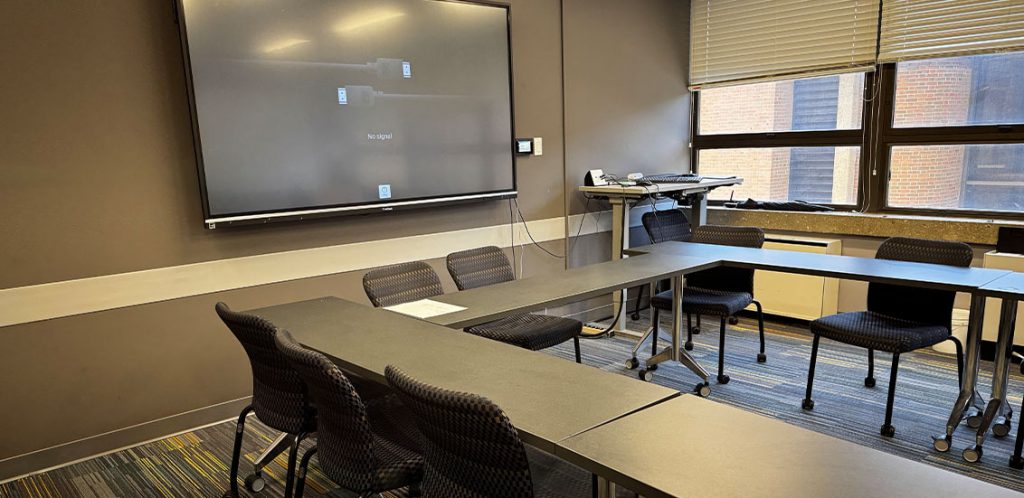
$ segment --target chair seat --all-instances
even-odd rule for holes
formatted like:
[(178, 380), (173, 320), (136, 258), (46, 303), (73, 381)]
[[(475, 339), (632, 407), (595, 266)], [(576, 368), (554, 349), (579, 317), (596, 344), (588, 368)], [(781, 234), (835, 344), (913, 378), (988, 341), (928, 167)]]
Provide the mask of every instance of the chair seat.
[(469, 333), (536, 351), (560, 344), (580, 335), (582, 331), (582, 325), (580, 321), (567, 318), (547, 315), (525, 314), (505, 318), (465, 329)]
[(373, 447), (376, 471), (374, 487), (376, 491), (386, 491), (418, 483), (422, 480), (423, 470), (423, 460), (420, 455), (422, 444), (422, 436), (416, 429), (416, 421), (395, 395), (385, 397), (366, 403), (367, 416), (370, 421), (374, 437)]
[[(682, 303), (682, 311), (686, 313), (717, 316), (731, 316), (746, 308), (754, 301), (751, 293), (721, 291), (709, 289), (686, 287), (683, 294)], [(672, 310), (673, 290), (667, 290), (656, 295), (651, 300), (652, 306), (662, 310)]]
[(948, 339), (950, 335), (950, 328), (940, 325), (929, 325), (891, 317), (868, 311), (835, 314), (812, 321), (809, 327), (813, 333), (832, 340), (862, 347), (893, 353), (903, 353), (930, 346)]

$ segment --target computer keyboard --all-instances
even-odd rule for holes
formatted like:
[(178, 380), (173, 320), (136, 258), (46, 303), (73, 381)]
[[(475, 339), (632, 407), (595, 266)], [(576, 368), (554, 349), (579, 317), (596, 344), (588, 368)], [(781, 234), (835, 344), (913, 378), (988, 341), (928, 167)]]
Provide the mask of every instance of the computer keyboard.
[(640, 181), (643, 182), (647, 182), (655, 184), (666, 183), (699, 183), (702, 181), (702, 177), (694, 174), (657, 174), (643, 177)]

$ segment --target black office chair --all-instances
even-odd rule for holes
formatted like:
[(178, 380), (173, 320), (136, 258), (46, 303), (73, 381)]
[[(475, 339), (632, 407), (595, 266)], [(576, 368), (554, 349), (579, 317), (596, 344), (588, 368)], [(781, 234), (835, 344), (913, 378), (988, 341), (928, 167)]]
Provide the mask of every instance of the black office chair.
[[(465, 329), (470, 333), (536, 351), (560, 344), (571, 339), (574, 343), (576, 363), (581, 363), (579, 337), (582, 331), (582, 323), (576, 320), (557, 316), (530, 314), (522, 314), (508, 317)], [(448, 254), (446, 260), (447, 268), (460, 291), (515, 280), (515, 275), (509, 260), (499, 248), (491, 246)]]
[(515, 429), (499, 407), (484, 397), (441, 389), (415, 380), (393, 366), (387, 366), (386, 377), (403, 402), (414, 414), (419, 428), (423, 435), (424, 474), (421, 488), (424, 498), (524, 498), (548, 495), (544, 489), (535, 490), (526, 450)]
[(316, 455), (321, 469), (329, 478), (346, 491), (361, 497), (406, 487), (417, 488), (422, 477), (423, 461), (419, 453), (421, 436), (413, 429), (415, 422), (395, 396), (379, 399), (365, 405), (349, 380), (333, 362), (318, 352), (305, 348), (296, 342), (287, 331), (279, 329), (275, 338), (276, 346), (302, 378), (317, 409), (318, 423), (317, 443), (304, 454), (298, 471), (296, 497), (302, 498), (308, 466), (312, 457)]
[[(643, 214), (641, 221), (651, 243), (659, 243), (669, 241), (677, 241), (684, 242), (690, 240), (692, 232), (689, 221), (681, 209), (667, 209), (665, 210), (649, 211)], [(633, 320), (639, 319), (639, 315), (645, 290), (648, 286), (640, 286), (632, 315)], [(668, 280), (656, 283), (656, 292), (660, 292), (668, 288)], [(699, 327), (701, 319), (697, 316), (697, 326)]]
[[(720, 317), (720, 333), (717, 381), (722, 384), (728, 383), (730, 379), (724, 372), (725, 333), (728, 319), (751, 304), (756, 306), (759, 330), (760, 349), (756, 359), (760, 363), (766, 362), (763, 308), (753, 295), (754, 270), (728, 267), (720, 267), (688, 275), (682, 299), (682, 312), (687, 315), (687, 338), (685, 349), (692, 350), (693, 328), (689, 317), (704, 315)], [(754, 248), (762, 248), (764, 241), (764, 232), (760, 228), (705, 225), (693, 229), (690, 242), (696, 243)], [(659, 293), (652, 298), (652, 327), (658, 327), (658, 310), (672, 311), (673, 291), (667, 290)], [(652, 349), (656, 352), (658, 335), (656, 329), (652, 336)]]
[(416, 261), (384, 267), (372, 270), (364, 275), (362, 282), (366, 294), (374, 307), (384, 307), (427, 298), (444, 294), (440, 280), (436, 272), (427, 263)]
[(255, 412), (256, 417), (266, 425), (283, 433), (254, 461), (254, 473), (244, 478), (248, 491), (259, 492), (266, 486), (261, 470), (281, 453), (290, 448), (287, 472), (285, 478), (285, 496), (291, 498), (299, 444), (308, 435), (316, 431), (316, 413), (307, 394), (304, 382), (276, 346), (274, 340), (276, 327), (268, 321), (257, 316), (233, 311), (224, 303), (216, 303), (216, 312), (242, 345), (249, 359), (253, 376), (253, 403), (243, 409), (237, 421), (230, 473), (230, 487), (224, 497), (239, 497), (237, 479), (245, 421), (250, 412)]
[[(881, 431), (882, 436), (891, 437), (896, 433), (891, 421), (900, 354), (927, 347), (952, 339), (956, 347), (959, 380), (962, 385), (963, 367), (963, 348), (961, 342), (951, 334), (951, 323), (955, 292), (877, 283), (870, 283), (868, 290), (867, 311), (842, 313), (821, 318), (811, 322), (810, 329), (814, 335), (805, 398), (802, 403), (804, 409), (813, 410), (812, 387), (819, 342), (822, 337), (868, 349), (868, 374), (864, 381), (867, 388), (876, 385), (873, 375), (875, 350), (885, 351), (893, 354), (885, 418)], [(894, 237), (886, 240), (881, 244), (876, 254), (877, 259), (919, 262), (969, 268), (973, 257), (972, 249), (965, 243)]]
[[(1009, 460), (1010, 467), (1020, 470), (1020, 469), (1024, 469), (1024, 458), (1022, 458), (1022, 451), (1024, 451), (1024, 423), (1018, 422), (1018, 429), (1014, 447), (1014, 451)], [(1023, 375), (1024, 373), (1024, 357), (1017, 352), (1011, 353), (1020, 360), (1020, 370)], [(1021, 411), (1019, 413), (1024, 414), (1024, 401), (1022, 401)]]

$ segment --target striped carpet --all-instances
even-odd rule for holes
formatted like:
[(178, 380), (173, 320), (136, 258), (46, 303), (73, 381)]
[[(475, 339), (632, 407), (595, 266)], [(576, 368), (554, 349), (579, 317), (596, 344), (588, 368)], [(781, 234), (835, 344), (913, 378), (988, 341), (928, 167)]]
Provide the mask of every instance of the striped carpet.
[[(962, 462), (959, 451), (969, 443), (967, 430), (958, 433), (952, 453), (940, 454), (931, 450), (931, 434), (941, 432), (956, 392), (956, 366), (952, 357), (929, 351), (904, 355), (901, 362), (894, 417), (897, 433), (894, 439), (884, 439), (878, 432), (883, 418), (889, 367), (888, 355), (878, 354), (876, 364), (877, 389), (864, 388), (865, 351), (823, 340), (815, 379), (815, 409), (812, 413), (801, 410), (811, 339), (805, 327), (770, 322), (766, 364), (756, 364), (756, 323), (746, 317), (728, 332), (726, 372), (733, 380), (727, 385), (712, 384), (712, 400), (777, 418), (792, 424), (1024, 492), (1022, 473), (1006, 466), (1013, 440), (989, 438), (982, 463), (971, 465)], [(0, 485), (0, 497), (218, 497), (225, 491), (234, 425), (229, 421)], [(534, 475), (558, 496), (587, 496), (588, 474), (533, 450)], [(633, 339), (620, 337), (582, 342), (584, 363), (633, 377), (637, 373), (623, 368)], [(717, 359), (717, 331), (705, 324), (705, 332), (695, 337), (694, 356), (713, 372)], [(681, 366), (665, 365), (658, 370), (654, 382), (688, 392), (697, 380)], [(243, 449), (249, 462), (277, 435), (251, 418), (246, 430), (249, 437)], [(259, 497), (282, 497), (285, 460), (283, 456), (266, 470), (268, 485)], [(306, 496), (331, 496), (331, 484), (314, 468), (309, 477)], [(1010, 381), (1011, 405), (1019, 408), (1024, 380), (1018, 373)], [(572, 360), (571, 344), (547, 350), (552, 354)], [(989, 379), (983, 379), (982, 392), (989, 391)], [(631, 329), (641, 329), (643, 325), (637, 322)], [(992, 367), (985, 362), (983, 372)]]

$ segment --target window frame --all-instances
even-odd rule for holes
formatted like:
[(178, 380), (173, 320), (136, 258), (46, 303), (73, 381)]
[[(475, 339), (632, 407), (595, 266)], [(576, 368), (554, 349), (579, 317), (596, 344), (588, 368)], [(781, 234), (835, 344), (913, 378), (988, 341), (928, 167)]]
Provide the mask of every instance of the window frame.
[[(837, 210), (882, 214), (896, 214), (921, 216), (1024, 220), (1024, 210), (1014, 211), (891, 206), (888, 201), (889, 181), (892, 169), (890, 163), (892, 147), (899, 146), (1003, 144), (1024, 144), (1024, 123), (1012, 124), (926, 127), (894, 127), (897, 63), (884, 63), (865, 73), (861, 129), (853, 130), (806, 131), (703, 135), (699, 133), (700, 105), (700, 91), (691, 92), (690, 145), (691, 169), (699, 174), (699, 154), (701, 150), (747, 148), (830, 146), (860, 146), (859, 181), (856, 204), (824, 204)], [(727, 201), (709, 200), (710, 205), (722, 205)]]

